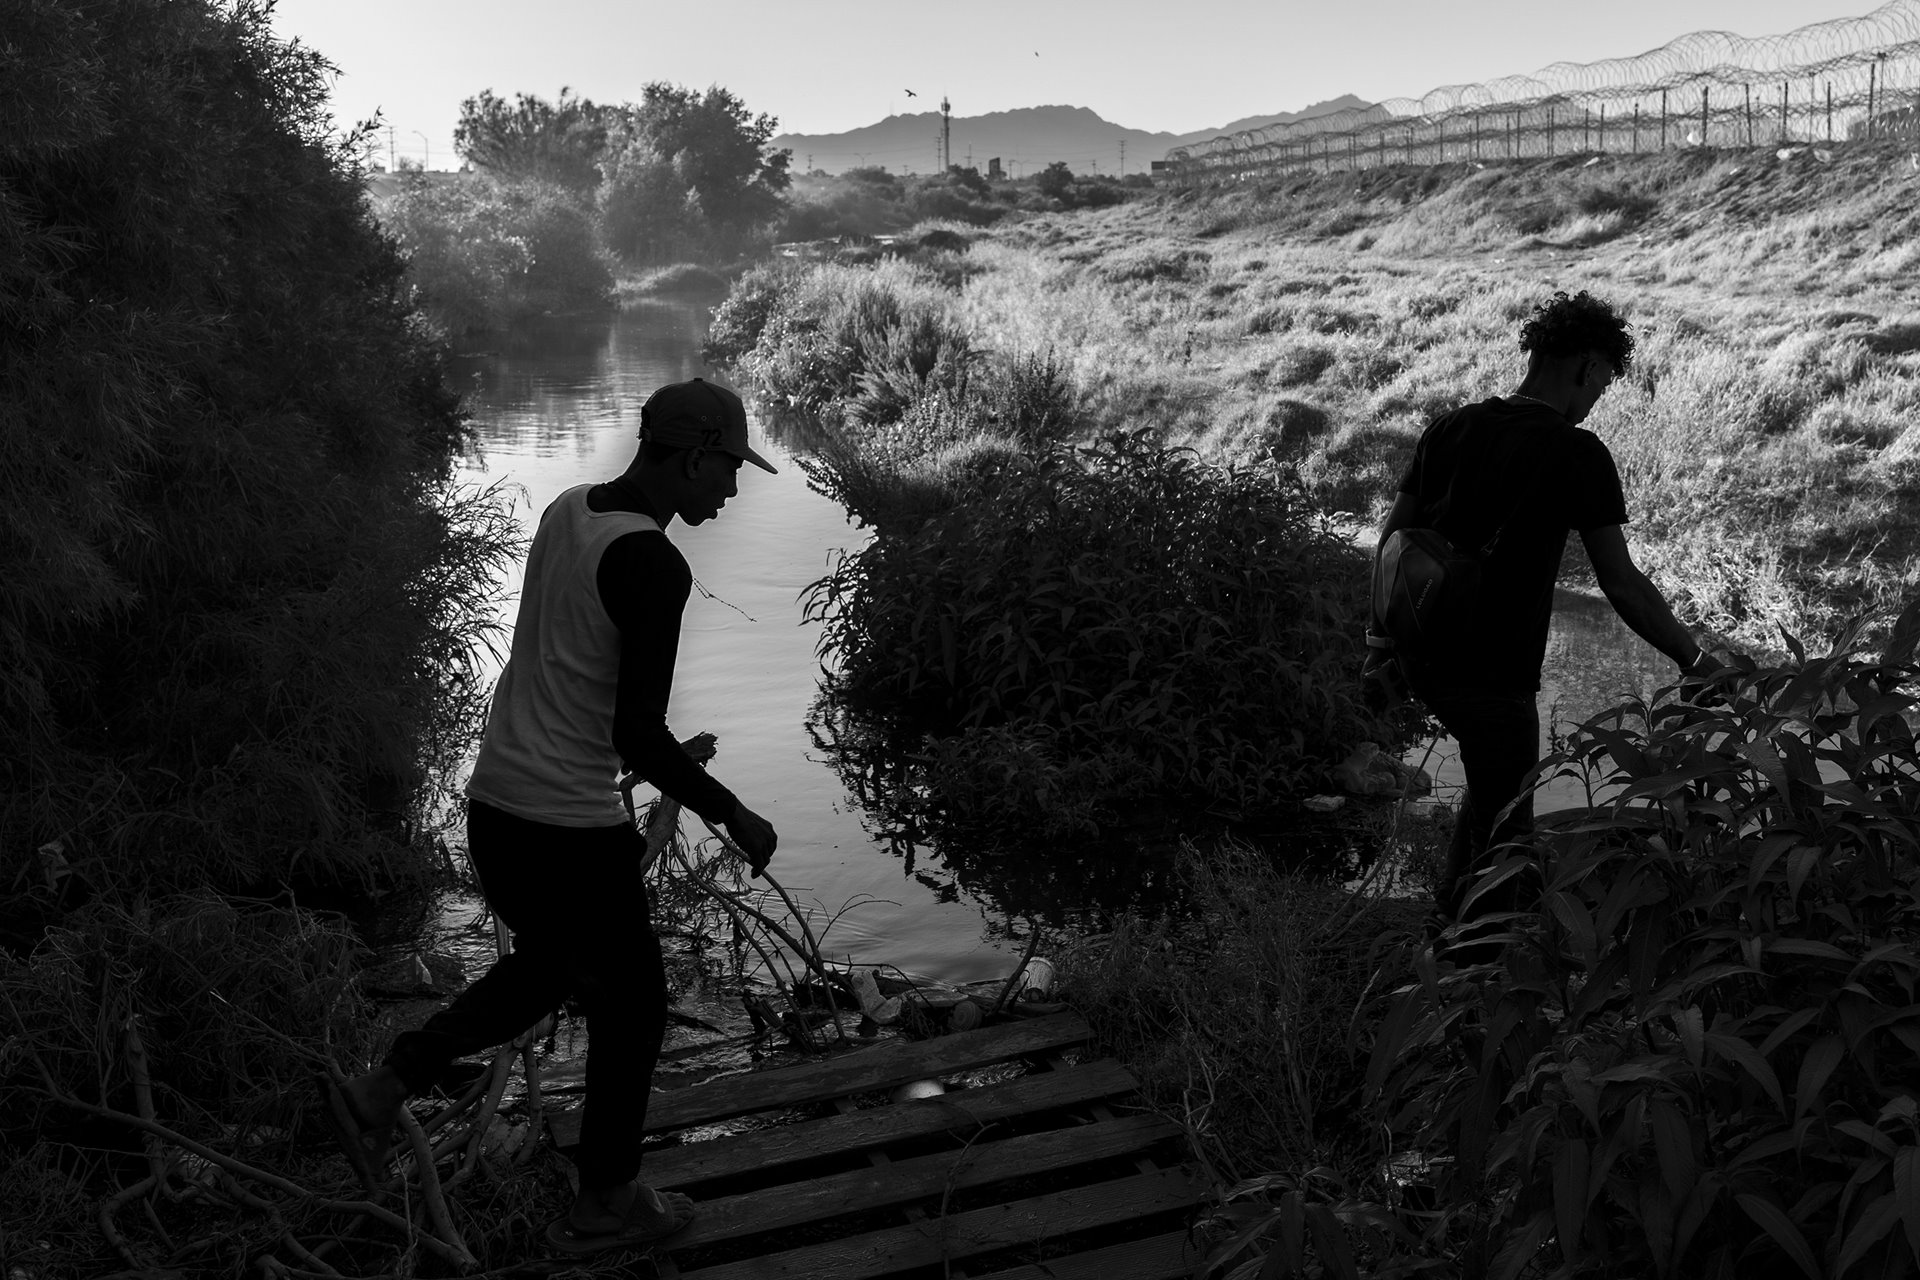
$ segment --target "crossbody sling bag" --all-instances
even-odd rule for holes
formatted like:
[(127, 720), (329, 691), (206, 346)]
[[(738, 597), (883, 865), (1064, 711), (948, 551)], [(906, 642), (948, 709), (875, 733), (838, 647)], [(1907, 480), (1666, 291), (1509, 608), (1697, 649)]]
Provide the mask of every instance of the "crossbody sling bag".
[(1406, 700), (1413, 686), (1456, 649), (1476, 611), (1485, 564), (1527, 499), (1545, 460), (1537, 455), (1514, 505), (1486, 543), (1476, 550), (1458, 548), (1435, 528), (1398, 529), (1384, 540), (1377, 555), (1372, 581), (1370, 623), (1366, 637), (1368, 651), (1362, 678), (1379, 686), (1391, 703)]

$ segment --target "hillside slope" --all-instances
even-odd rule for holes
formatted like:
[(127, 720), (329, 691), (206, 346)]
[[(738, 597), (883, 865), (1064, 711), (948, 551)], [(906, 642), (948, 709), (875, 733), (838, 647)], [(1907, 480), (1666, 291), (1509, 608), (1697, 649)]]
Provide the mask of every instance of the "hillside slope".
[[(984, 171), (989, 158), (998, 156), (1009, 173), (1028, 174), (1053, 161), (1066, 162), (1076, 173), (1120, 171), (1120, 143), (1125, 142), (1124, 170), (1143, 173), (1171, 149), (1243, 129), (1367, 105), (1350, 94), (1297, 111), (1254, 117), (1184, 134), (1133, 129), (1109, 122), (1087, 107), (1048, 105), (953, 118), (950, 123), (953, 162), (971, 162)], [(874, 124), (838, 134), (781, 134), (769, 144), (793, 150), (796, 172), (810, 167), (838, 173), (860, 165), (879, 165), (899, 173), (932, 171), (937, 167), (935, 143), (943, 125), (937, 109), (890, 116)]]
[(964, 301), (974, 329), (1008, 350), (1057, 350), (1099, 420), (1160, 428), (1217, 457), (1294, 459), (1323, 501), (1363, 527), (1377, 521), (1427, 420), (1445, 407), (1512, 389), (1523, 368), (1515, 333), (1529, 307), (1555, 289), (1588, 289), (1625, 307), (1640, 337), (1640, 357), (1588, 424), (1610, 443), (1628, 487), (1635, 553), (1695, 621), (1756, 647), (1779, 643), (1775, 623), (1815, 634), (1855, 607), (1905, 599), (1920, 587), (1920, 181), (1907, 153), (1798, 151), (1559, 159), (1508, 166), (1395, 167), (1182, 192), (1103, 211), (1031, 219), (975, 246)]

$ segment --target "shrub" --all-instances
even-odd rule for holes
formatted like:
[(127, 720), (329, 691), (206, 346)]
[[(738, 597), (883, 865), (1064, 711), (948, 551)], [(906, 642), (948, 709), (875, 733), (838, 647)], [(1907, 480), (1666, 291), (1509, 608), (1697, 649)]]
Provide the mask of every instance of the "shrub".
[(10, 246), (0, 280), (0, 528), (0, 884), (17, 885), (35, 850), (52, 840), (102, 893), (321, 884), (354, 890), (435, 875), (440, 860), (418, 828), (431, 811), (420, 785), (459, 760), (483, 709), (473, 652), (510, 536), (497, 503), (445, 489), (446, 464), (466, 433), (442, 357), (410, 302), (403, 260), (367, 216), (356, 140), (331, 140), (323, 124), (327, 66), (309, 50), (273, 41), (259, 6), (118, 0), (91, 7), (39, 5), (7, 37), (32, 76), (0, 78), (0, 190), (0, 242)]
[(703, 347), (703, 358), (714, 365), (731, 365), (737, 362), (759, 343), (770, 319), (793, 284), (800, 269), (785, 259), (775, 259), (751, 268), (734, 281), (725, 298), (714, 311)]
[(1095, 270), (1101, 278), (1111, 283), (1148, 282), (1161, 281), (1190, 282), (1205, 278), (1212, 256), (1206, 250), (1156, 246), (1144, 246), (1124, 250), (1101, 258)]
[(914, 268), (896, 261), (874, 271), (830, 265), (792, 273), (749, 273), (736, 292), (766, 299), (723, 304), (708, 350), (717, 353), (735, 350), (758, 319), (758, 337), (737, 359), (738, 367), (772, 399), (831, 424), (850, 419), (870, 426), (894, 419), (923, 394), (960, 394), (978, 356), (942, 289)]
[(1317, 517), (1288, 473), (1211, 467), (1141, 431), (1105, 437), (1078, 454), (1064, 449), (1012, 456), (969, 477), (952, 507), (917, 527), (885, 532), (808, 590), (807, 616), (823, 621), (821, 652), (836, 663), (835, 691), (856, 710), (943, 736), (971, 728), (1034, 726), (1056, 736), (1060, 760), (1122, 751), (1136, 756), (1155, 793), (1219, 811), (1258, 812), (1287, 805), (1376, 726), (1361, 706), (1354, 648), (1366, 560)]
[(581, 198), (558, 186), (485, 180), (436, 183), (417, 177), (405, 180), (383, 209), (382, 223), (407, 253), (414, 278), (433, 314), (452, 332), (502, 328), (524, 316), (603, 305), (611, 295), (612, 271), (598, 247), (594, 223)]
[(1704, 700), (1625, 704), (1582, 725), (1542, 772), (1579, 778), (1593, 801), (1588, 809), (1547, 817), (1541, 834), (1482, 875), (1476, 894), (1512, 880), (1537, 885), (1537, 905), (1502, 919), (1500, 960), (1460, 966), (1416, 943), (1383, 973), (1413, 972), (1396, 996), (1375, 1048), (1370, 1076), (1392, 1125), (1433, 1163), (1443, 1207), (1440, 1229), (1470, 1230), (1496, 1275), (1515, 1275), (1552, 1248), (1565, 1275), (1896, 1274), (1912, 1270), (1917, 1245), (1899, 1226), (1920, 1151), (1920, 758), (1914, 740), (1910, 628), (1879, 662), (1859, 655), (1856, 624), (1825, 658), (1807, 659), (1796, 642), (1786, 666), (1724, 669)]
[(1385, 1156), (1362, 1103), (1366, 1058), (1352, 1049), (1349, 1024), (1367, 996), (1375, 937), (1418, 916), (1419, 903), (1385, 897), (1370, 887), (1355, 894), (1321, 878), (1280, 871), (1260, 852), (1231, 841), (1202, 848), (1183, 840), (1175, 862), (1183, 908), (1170, 912), (1166, 898), (1138, 913), (1123, 915), (1110, 932), (1076, 941), (1055, 955), (1063, 993), (1087, 1018), (1098, 1043), (1126, 1061), (1152, 1107), (1185, 1123), (1217, 1182), (1225, 1186), (1267, 1172), (1299, 1173), (1324, 1165), (1357, 1180)]

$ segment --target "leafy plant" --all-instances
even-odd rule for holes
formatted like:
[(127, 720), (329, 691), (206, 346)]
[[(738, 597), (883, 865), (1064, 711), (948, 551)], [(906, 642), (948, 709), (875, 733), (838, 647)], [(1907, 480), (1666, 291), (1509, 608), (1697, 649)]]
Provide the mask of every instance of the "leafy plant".
[(1728, 666), (1695, 699), (1626, 704), (1585, 723), (1540, 772), (1582, 780), (1590, 805), (1542, 820), (1545, 831), (1482, 874), (1476, 898), (1520, 877), (1539, 884), (1538, 907), (1499, 918), (1500, 959), (1457, 965), (1442, 945), (1411, 944), (1382, 973), (1406, 973), (1376, 1041), (1369, 1078), (1391, 1126), (1438, 1170), (1434, 1238), (1448, 1238), (1496, 1278), (1547, 1269), (1564, 1276), (1888, 1275), (1910, 1273), (1920, 1248), (1920, 848), (1920, 758), (1914, 739), (1910, 628), (1876, 661), (1854, 652), (1863, 627), (1850, 625), (1827, 656), (1809, 659), (1794, 638), (1783, 667)]
[[(978, 467), (952, 476), (955, 501), (917, 526), (888, 530), (808, 590), (807, 615), (823, 622), (821, 653), (836, 665), (835, 688), (853, 707), (937, 736), (992, 726), (1045, 728), (1063, 759), (1119, 752), (1134, 758), (1146, 791), (1239, 813), (1274, 808), (1297, 796), (1374, 725), (1360, 701), (1353, 650), (1365, 559), (1314, 513), (1290, 473), (1214, 467), (1142, 430), (1105, 436), (1086, 448), (978, 454)], [(1032, 741), (1024, 731), (998, 742)]]

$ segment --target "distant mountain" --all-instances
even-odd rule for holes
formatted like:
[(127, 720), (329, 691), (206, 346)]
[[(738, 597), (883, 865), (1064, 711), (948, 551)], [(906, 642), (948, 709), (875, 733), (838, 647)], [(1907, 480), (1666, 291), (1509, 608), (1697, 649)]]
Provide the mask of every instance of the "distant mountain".
[[(1162, 159), (1170, 149), (1249, 128), (1371, 105), (1351, 94), (1297, 111), (1245, 118), (1215, 128), (1180, 134), (1130, 129), (1110, 123), (1088, 108), (1048, 105), (951, 119), (951, 154), (954, 164), (971, 163), (985, 173), (990, 159), (999, 156), (1005, 170), (1013, 176), (1025, 176), (1055, 161), (1065, 161), (1075, 173), (1145, 172), (1150, 162)], [(937, 145), (942, 119), (936, 110), (907, 115), (892, 115), (872, 125), (838, 134), (780, 134), (769, 145), (792, 149), (796, 173), (812, 168), (835, 173), (863, 165), (883, 166), (896, 173), (931, 173), (937, 166)]]

